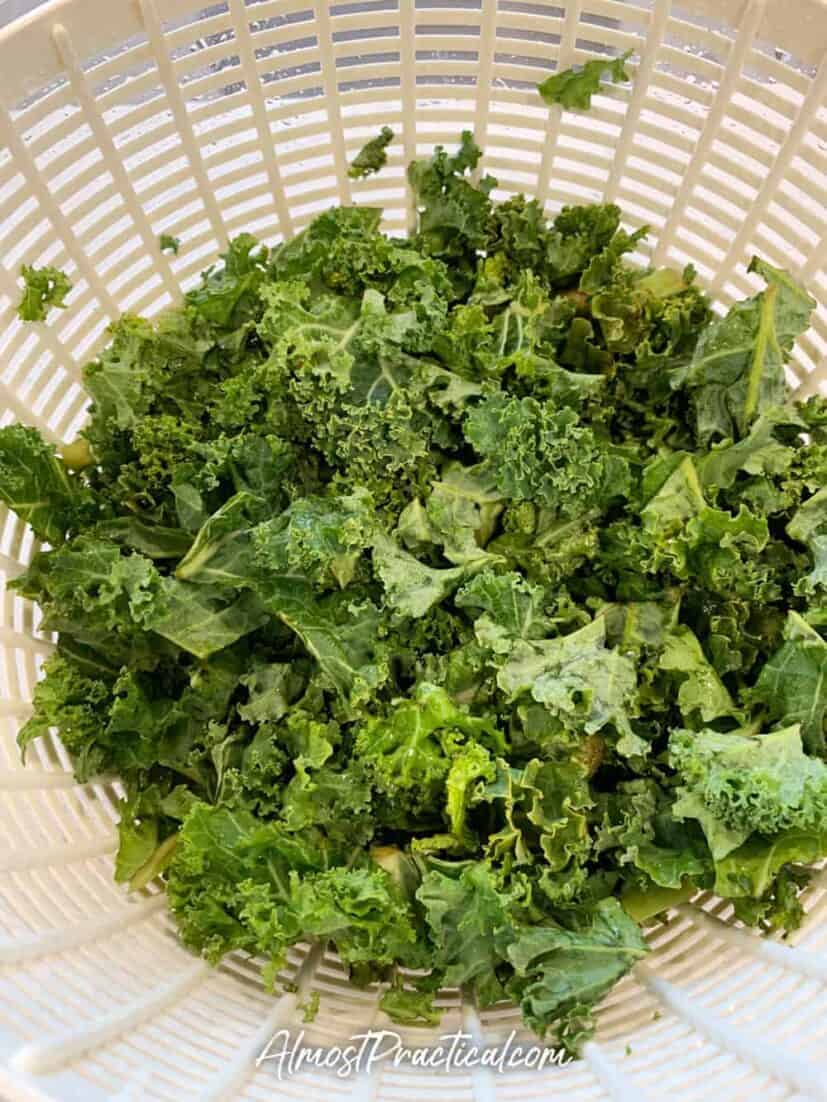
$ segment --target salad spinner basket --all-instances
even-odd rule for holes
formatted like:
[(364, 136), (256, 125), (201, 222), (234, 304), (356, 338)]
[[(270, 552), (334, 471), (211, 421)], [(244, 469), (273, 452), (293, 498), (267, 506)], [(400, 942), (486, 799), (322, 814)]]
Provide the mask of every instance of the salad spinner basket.
[[(293, 235), (330, 204), (381, 204), (389, 231), (404, 232), (413, 215), (403, 165), (471, 129), (503, 196), (525, 190), (554, 211), (567, 202), (618, 201), (630, 226), (651, 226), (639, 262), (695, 265), (702, 283), (723, 307), (757, 287), (745, 268), (753, 252), (797, 273), (819, 304), (812, 327), (796, 347), (791, 381), (807, 394), (827, 378), (827, 8), (818, 0), (544, 0), (221, 0), (206, 7), (191, 0), (55, 0), (0, 33), (0, 420), (30, 423), (56, 442), (72, 440), (85, 420), (81, 368), (105, 339), (105, 326), (123, 310), (152, 315), (172, 302), (237, 232), (250, 231), (269, 243)], [(118, 785), (75, 783), (61, 743), (38, 741), (24, 769), (14, 742), (51, 640), (39, 630), (37, 609), (12, 594), (3, 595), (0, 628), (0, 1098), (7, 1100), (351, 1099), (356, 1100), (670, 1100), (827, 1098), (827, 879), (815, 877), (804, 898), (808, 915), (793, 949), (734, 927), (730, 908), (706, 894), (681, 907), (648, 933), (653, 952), (603, 1003), (597, 1037), (571, 1066), (500, 1073), (484, 1068), (429, 1073), (402, 1066), (341, 1078), (308, 1069), (282, 1081), (256, 1058), (275, 1030), (301, 1028), (300, 1002), (318, 991), (320, 1013), (306, 1029), (308, 1043), (331, 1046), (372, 1025), (390, 1025), (377, 1010), (377, 992), (351, 987), (335, 955), (297, 949), (285, 976), (296, 988), (276, 997), (264, 990), (256, 962), (232, 956), (214, 970), (181, 948), (158, 885), (131, 899), (112, 882)], [(546, 109), (534, 87), (552, 70), (631, 50), (632, 83), (605, 88), (585, 114)], [(36, 327), (16, 319), (17, 275), (23, 263), (61, 266), (75, 283), (69, 308)], [(451, 990), (441, 993), (444, 1032), (460, 1027), (491, 1044), (521, 1026), (515, 1008), (479, 1013)], [(348, 159), (384, 123), (396, 131), (388, 168), (375, 181), (350, 181)], [(15, 576), (38, 549), (29, 529), (10, 514), (0, 517), (0, 575)], [(182, 238), (180, 256), (158, 251), (163, 231)], [(404, 1039), (420, 1044), (437, 1033), (408, 1030)]]

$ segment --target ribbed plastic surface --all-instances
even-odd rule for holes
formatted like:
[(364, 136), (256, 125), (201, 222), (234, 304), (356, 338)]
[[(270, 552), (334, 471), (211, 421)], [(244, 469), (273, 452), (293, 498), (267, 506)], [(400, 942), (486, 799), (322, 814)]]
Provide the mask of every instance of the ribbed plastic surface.
[[(79, 372), (120, 310), (154, 314), (192, 281), (232, 234), (248, 229), (269, 242), (291, 235), (331, 203), (368, 202), (385, 206), (387, 227), (401, 232), (411, 218), (402, 165), (415, 155), (472, 128), (505, 195), (521, 190), (539, 195), (552, 211), (567, 201), (617, 200), (633, 225), (653, 227), (642, 258), (680, 266), (691, 260), (722, 306), (754, 290), (744, 265), (753, 252), (798, 271), (820, 303), (812, 329), (798, 345), (793, 380), (808, 392), (827, 376), (827, 9), (817, 0), (701, 0), (690, 8), (660, 0), (592, 0), (558, 5), (512, 0), (371, 0), (327, 6), (305, 0), (225, 0), (199, 12), (186, 0), (62, 0), (15, 25), (0, 37), (0, 399), (3, 422), (22, 419), (58, 441), (72, 439), (85, 417)], [(352, 990), (335, 958), (296, 952), (290, 966), (300, 991), (275, 1000), (263, 991), (255, 964), (234, 958), (212, 971), (179, 947), (158, 894), (128, 900), (111, 880), (116, 791), (107, 785), (75, 785), (61, 745), (36, 744), (29, 767), (21, 769), (14, 740), (49, 642), (38, 632), (36, 610), (6, 594), (0, 620), (0, 1061), (0, 1098), (149, 1100), (324, 1099), (510, 1102), (665, 1099), (681, 1102), (827, 1098), (827, 880), (817, 878), (807, 895), (809, 917), (794, 951), (727, 925), (728, 911), (709, 897), (683, 907), (650, 936), (654, 954), (606, 1000), (597, 1040), (578, 1064), (541, 1073), (430, 1075), (386, 1068), (373, 1079), (325, 1080), (307, 1073), (284, 1085), (253, 1061), (272, 1031), (298, 1023), (296, 1005), (311, 989), (321, 992), (321, 1010), (307, 1040), (334, 1044), (378, 1019), (375, 992)], [(635, 81), (596, 98), (589, 115), (548, 113), (533, 88), (551, 69), (633, 48)], [(22, 262), (59, 264), (74, 278), (70, 307), (47, 325), (23, 327), (15, 317), (16, 275)], [(384, 123), (398, 134), (387, 171), (369, 184), (348, 181), (347, 160)], [(478, 1014), (447, 990), (444, 1028), (465, 1027), (492, 1041), (520, 1023), (513, 1008)], [(14, 575), (37, 547), (22, 523), (0, 517), (0, 573)], [(166, 230), (184, 239), (180, 257), (161, 255), (156, 238)]]

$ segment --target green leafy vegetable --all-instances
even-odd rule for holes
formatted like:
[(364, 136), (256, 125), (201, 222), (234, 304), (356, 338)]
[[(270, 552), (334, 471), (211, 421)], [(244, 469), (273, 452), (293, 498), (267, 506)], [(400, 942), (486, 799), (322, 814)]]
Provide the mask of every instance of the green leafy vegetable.
[[(624, 227), (616, 205), (566, 206), (549, 221), (539, 203), (519, 195), (497, 204), (471, 134), (409, 166), (417, 223), (408, 239), (383, 234), (380, 210), (355, 206), (323, 212), (292, 240), (268, 249), (242, 234), (179, 303), (153, 321), (124, 315), (83, 375), (92, 404), (81, 436), (60, 450), (20, 424), (0, 428), (0, 498), (43, 544), (9, 588), (41, 606), (40, 628), (59, 637), (18, 738), (22, 753), (59, 732), (80, 781), (117, 777), (124, 791), (115, 876), (136, 891), (160, 876), (185, 944), (214, 963), (233, 949), (260, 956), (273, 984), (295, 943), (333, 944), (358, 983), (388, 982), (381, 1006), (399, 1023), (435, 1025), (439, 986), (463, 986), (483, 1006), (514, 999), (531, 1027), (576, 1051), (593, 1030), (596, 1003), (647, 951), (638, 922), (712, 887), (732, 901), (739, 919), (769, 931), (799, 925), (807, 865), (827, 855), (827, 640), (827, 402), (792, 402), (783, 371), (814, 304), (784, 271), (753, 261), (767, 288), (716, 317), (691, 271), (637, 268), (630, 260), (646, 230)], [(585, 106), (605, 73), (624, 80), (623, 58), (551, 77), (545, 93), (565, 105)], [(355, 173), (377, 169), (392, 135), (386, 130), (356, 158)], [(37, 310), (65, 288), (32, 283)]]
[(518, 501), (533, 501), (565, 516), (575, 515), (605, 502), (616, 493), (623, 493), (627, 468), (623, 460), (601, 447), (592, 430), (580, 424), (577, 414), (570, 408), (558, 409), (529, 397), (518, 399), (497, 395), (478, 404), (469, 416), (465, 429), (466, 438), (476, 451), (487, 460), (497, 487), (503, 497)]
[(95, 498), (85, 483), (69, 471), (57, 456), (53, 447), (44, 440), (36, 430), (13, 424), (0, 429), (0, 499), (31, 527), (38, 539), (60, 544), (70, 531), (77, 531), (94, 521), (96, 510)]
[(396, 1023), (410, 1025), (435, 1026), (439, 1024), (441, 1017), (441, 1010), (433, 1005), (434, 993), (426, 990), (421, 991), (396, 984), (388, 988), (381, 997), (380, 1006)]
[(387, 147), (395, 137), (391, 127), (383, 126), (377, 136), (367, 142), (357, 154), (349, 166), (348, 175), (354, 179), (359, 179), (379, 172), (387, 162)]
[(616, 83), (630, 80), (625, 64), (633, 51), (629, 51), (614, 59), (606, 59), (600, 58), (587, 62), (581, 68), (571, 68), (552, 75), (538, 85), (538, 91), (548, 105), (559, 104), (565, 108), (586, 110), (590, 107), (592, 95), (600, 90), (601, 79), (605, 76)]
[(636, 923), (628, 917), (615, 899), (603, 899), (592, 911), (584, 910), (568, 928), (534, 926), (520, 933), (507, 949), (508, 959), (516, 971), (508, 989), (518, 1000), (529, 1025), (543, 1033), (551, 1022), (557, 1024), (560, 1035), (566, 1041), (571, 1034), (585, 1034), (591, 1027), (589, 1010), (633, 964), (645, 956), (647, 949)]
[(753, 690), (753, 699), (765, 703), (772, 719), (783, 724), (800, 724), (802, 740), (810, 753), (823, 755), (825, 747), (824, 720), (827, 707), (827, 686), (824, 681), (827, 670), (827, 645), (816, 630), (812, 629), (796, 612), (790, 612), (784, 631), (785, 641), (763, 666)]
[(159, 246), (162, 252), (171, 252), (176, 255), (178, 255), (181, 243), (181, 239), (175, 236), (166, 233), (162, 233), (159, 239)]
[(700, 732), (675, 731), (670, 742), (672, 759), (684, 782), (673, 810), (676, 817), (688, 816), (700, 819), (715, 857), (723, 857), (753, 833), (770, 836), (796, 829), (803, 830), (817, 829), (824, 819), (827, 796), (827, 766), (822, 760), (809, 757), (803, 752), (798, 725), (762, 735), (745, 735), (735, 732), (721, 734), (708, 730)]
[(516, 643), (498, 674), (498, 685), (511, 700), (528, 693), (554, 716), (572, 722), (586, 734), (596, 733), (608, 726), (618, 735), (617, 749), (622, 754), (645, 754), (648, 748), (646, 742), (634, 732), (630, 720), (637, 706), (635, 665), (629, 658), (606, 646), (606, 623), (602, 618), (582, 628), (556, 639)]
[(691, 363), (680, 374), (694, 401), (699, 439), (703, 444), (713, 438), (735, 438), (745, 436), (755, 418), (767, 409), (783, 404), (786, 394), (784, 367), (794, 341), (807, 327), (815, 302), (788, 275), (755, 257), (748, 268), (766, 280), (767, 288), (751, 299), (735, 304), (725, 316), (709, 326), (698, 341)]
[(73, 286), (66, 274), (59, 269), (49, 266), (38, 268), (24, 264), (21, 269), (21, 276), (24, 282), (23, 294), (17, 309), (18, 316), (24, 321), (44, 321), (50, 307), (66, 308), (65, 300)]

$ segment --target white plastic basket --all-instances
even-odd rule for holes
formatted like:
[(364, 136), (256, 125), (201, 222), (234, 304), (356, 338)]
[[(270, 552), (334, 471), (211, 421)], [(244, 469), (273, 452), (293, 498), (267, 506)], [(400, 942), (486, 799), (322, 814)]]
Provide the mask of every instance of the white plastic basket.
[[(104, 325), (122, 310), (155, 314), (240, 230), (250, 230), (269, 243), (292, 234), (328, 205), (356, 201), (384, 205), (388, 228), (401, 232), (411, 217), (402, 166), (416, 154), (472, 128), (504, 195), (525, 189), (555, 209), (567, 201), (617, 200), (631, 224), (653, 227), (641, 258), (681, 265), (690, 260), (722, 306), (753, 290), (745, 264), (752, 252), (797, 271), (819, 303), (813, 327), (797, 347), (792, 381), (810, 391), (827, 375), (827, 7), (818, 0), (675, 0), (558, 0), (363, 0), (330, 5), (310, 0), (225, 0), (198, 11), (191, 0), (59, 0), (0, 33), (0, 398), (3, 422), (21, 419), (59, 442), (73, 438), (85, 416), (79, 370), (103, 339)], [(565, 1069), (500, 1076), (480, 1070), (446, 1076), (384, 1067), (379, 1075), (341, 1081), (306, 1072), (283, 1084), (253, 1061), (274, 1030), (299, 1023), (297, 1004), (312, 989), (321, 992), (321, 1009), (307, 1040), (333, 1045), (376, 1020), (376, 993), (352, 989), (336, 959), (297, 951), (290, 960), (300, 991), (275, 999), (263, 991), (255, 963), (232, 958), (213, 971), (179, 947), (159, 894), (128, 900), (112, 881), (116, 791), (108, 786), (74, 784), (61, 746), (38, 743), (24, 771), (14, 741), (49, 641), (38, 632), (36, 609), (5, 594), (0, 632), (0, 1096), (7, 1100), (198, 1099), (511, 1100), (672, 1099), (685, 1102), (827, 1097), (827, 880), (816, 878), (807, 895), (808, 918), (794, 951), (730, 926), (728, 909), (709, 896), (694, 900), (651, 933), (652, 957), (608, 997), (584, 1060)], [(590, 114), (547, 112), (533, 88), (549, 69), (632, 48), (635, 81), (596, 97)], [(16, 321), (16, 275), (22, 262), (63, 266), (75, 283), (68, 310), (34, 328)], [(480, 1016), (448, 990), (443, 1025), (495, 1039), (520, 1025), (516, 1010), (498, 1009)], [(398, 134), (387, 171), (366, 184), (347, 179), (348, 158), (383, 123)], [(14, 576), (37, 548), (26, 527), (8, 515), (0, 523), (0, 572)], [(166, 230), (184, 239), (179, 257), (160, 254), (156, 240)]]

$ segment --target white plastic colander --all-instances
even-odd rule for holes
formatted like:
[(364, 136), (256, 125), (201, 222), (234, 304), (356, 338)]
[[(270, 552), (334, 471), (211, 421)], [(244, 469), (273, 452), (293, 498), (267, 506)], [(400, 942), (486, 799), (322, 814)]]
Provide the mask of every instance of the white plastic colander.
[[(566, 202), (616, 200), (632, 226), (653, 227), (639, 260), (697, 267), (701, 280), (723, 306), (754, 291), (745, 264), (754, 251), (798, 273), (819, 303), (812, 330), (797, 345), (792, 380), (807, 393), (827, 377), (827, 8), (820, 0), (629, 0), (364, 0), (326, 5), (323, 0), (224, 0), (199, 10), (191, 0), (59, 0), (0, 31), (0, 421), (26, 421), (57, 442), (73, 439), (85, 417), (80, 367), (103, 342), (105, 325), (122, 310), (154, 315), (191, 283), (232, 235), (247, 229), (269, 243), (291, 235), (332, 203), (382, 204), (388, 228), (401, 233), (412, 216), (402, 166), (471, 128), (504, 195), (524, 190), (554, 210)], [(284, 1083), (254, 1060), (275, 1029), (300, 1026), (299, 1002), (318, 990), (322, 1006), (306, 1040), (333, 1045), (381, 1019), (374, 992), (352, 989), (335, 957), (295, 951), (289, 972), (299, 991), (274, 998), (263, 990), (255, 963), (232, 957), (214, 971), (180, 948), (157, 886), (130, 900), (111, 880), (117, 786), (75, 783), (60, 742), (36, 744), (24, 770), (14, 742), (49, 643), (30, 604), (5, 594), (0, 634), (0, 1099), (101, 1100), (345, 1099), (362, 1102), (590, 1100), (814, 1099), (827, 1097), (827, 881), (816, 878), (806, 896), (808, 918), (793, 950), (729, 925), (730, 909), (710, 896), (699, 897), (651, 932), (652, 956), (610, 994), (581, 1063), (543, 1071), (426, 1073), (384, 1066), (379, 1074), (340, 1080), (307, 1071)], [(533, 88), (551, 69), (633, 49), (634, 83), (609, 88), (586, 114), (548, 112)], [(69, 309), (34, 327), (16, 320), (17, 274), (22, 262), (62, 266), (75, 282)], [(521, 1026), (512, 1007), (479, 1013), (446, 990), (443, 1029), (465, 1028), (490, 1042)], [(348, 180), (348, 159), (383, 123), (397, 132), (388, 169), (367, 184)], [(10, 515), (0, 518), (0, 574), (15, 575), (38, 548), (28, 529)], [(161, 255), (156, 241), (165, 230), (182, 238), (180, 256)]]

